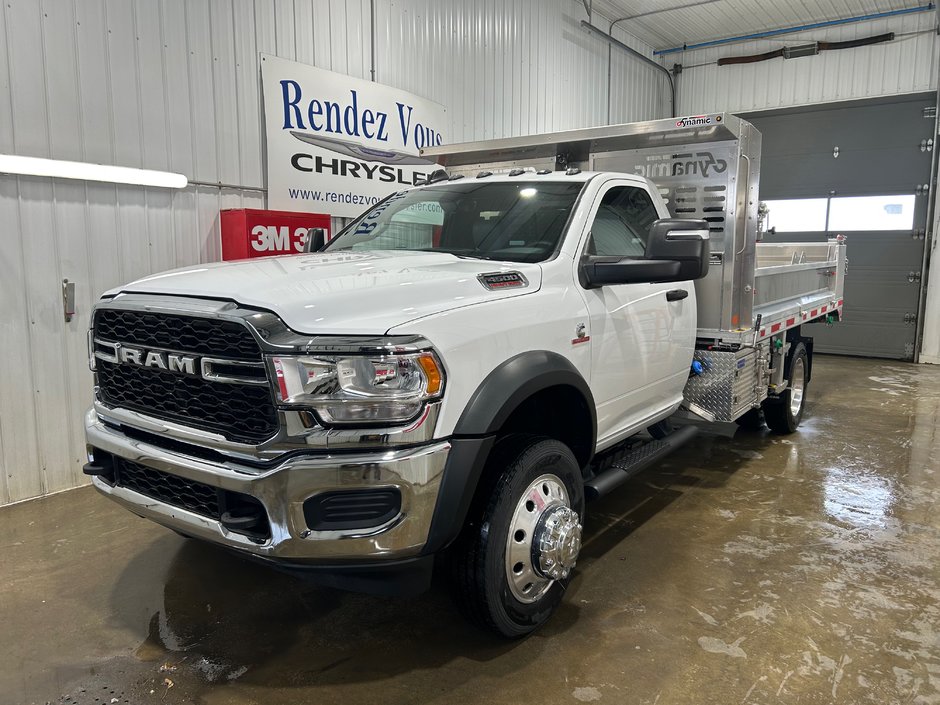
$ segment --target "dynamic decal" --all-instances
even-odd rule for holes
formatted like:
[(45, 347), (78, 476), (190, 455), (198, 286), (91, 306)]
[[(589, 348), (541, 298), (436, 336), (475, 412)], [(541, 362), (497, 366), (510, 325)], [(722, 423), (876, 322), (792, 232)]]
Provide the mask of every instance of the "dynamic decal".
[(714, 117), (706, 115), (700, 115), (681, 118), (676, 121), (676, 127), (685, 128), (690, 127), (705, 126), (722, 121), (720, 115)]
[(666, 156), (637, 165), (633, 168), (636, 174), (652, 179), (673, 176), (680, 176), (689, 175), (707, 178), (724, 174), (728, 168), (728, 161), (717, 157), (710, 151), (678, 154)]

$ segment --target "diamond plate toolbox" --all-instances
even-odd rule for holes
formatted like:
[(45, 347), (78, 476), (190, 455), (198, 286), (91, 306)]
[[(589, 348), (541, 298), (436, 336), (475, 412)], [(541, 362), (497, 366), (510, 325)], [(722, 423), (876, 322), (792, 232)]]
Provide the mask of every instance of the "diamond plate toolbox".
[(694, 359), (702, 364), (703, 370), (702, 374), (690, 376), (685, 388), (684, 397), (687, 404), (696, 404), (715, 415), (717, 421), (732, 422), (760, 402), (761, 378), (760, 367), (758, 363), (758, 350), (754, 348), (743, 348), (737, 351), (694, 350)]

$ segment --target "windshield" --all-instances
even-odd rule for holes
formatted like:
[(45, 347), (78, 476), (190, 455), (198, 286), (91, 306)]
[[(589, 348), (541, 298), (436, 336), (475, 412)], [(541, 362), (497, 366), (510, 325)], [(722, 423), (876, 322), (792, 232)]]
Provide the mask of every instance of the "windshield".
[(368, 250), (410, 250), (442, 252), (464, 257), (520, 262), (539, 262), (548, 259), (556, 250), (564, 228), (583, 182), (520, 181), (484, 183), (473, 181), (420, 188), (396, 194), (369, 211), (326, 247), (325, 251)]

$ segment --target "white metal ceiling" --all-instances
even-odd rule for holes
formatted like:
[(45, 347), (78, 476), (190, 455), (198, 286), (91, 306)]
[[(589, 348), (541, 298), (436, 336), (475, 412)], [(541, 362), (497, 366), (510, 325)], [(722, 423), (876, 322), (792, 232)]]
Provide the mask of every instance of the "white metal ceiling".
[(593, 0), (594, 22), (606, 29), (606, 23), (596, 13), (615, 19), (632, 18), (619, 23), (628, 32), (658, 49), (674, 47), (803, 24), (820, 22), (927, 5), (929, 0), (698, 0)]

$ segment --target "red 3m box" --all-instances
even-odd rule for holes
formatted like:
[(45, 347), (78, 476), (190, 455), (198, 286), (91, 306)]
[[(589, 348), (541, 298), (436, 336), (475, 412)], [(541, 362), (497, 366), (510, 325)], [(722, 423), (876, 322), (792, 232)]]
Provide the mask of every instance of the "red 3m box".
[(255, 209), (227, 209), (220, 212), (222, 251), (223, 261), (299, 253), (303, 250), (309, 228), (325, 228), (328, 240), (330, 236), (331, 220), (330, 215), (309, 213)]

